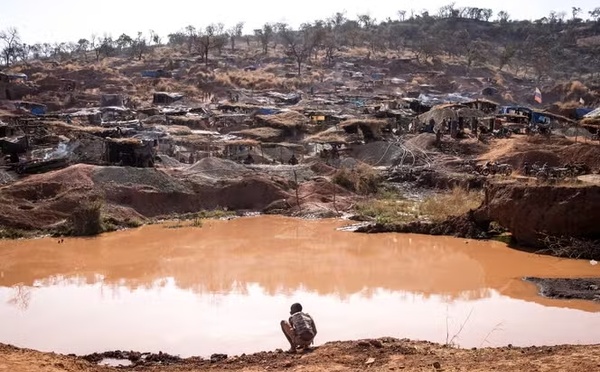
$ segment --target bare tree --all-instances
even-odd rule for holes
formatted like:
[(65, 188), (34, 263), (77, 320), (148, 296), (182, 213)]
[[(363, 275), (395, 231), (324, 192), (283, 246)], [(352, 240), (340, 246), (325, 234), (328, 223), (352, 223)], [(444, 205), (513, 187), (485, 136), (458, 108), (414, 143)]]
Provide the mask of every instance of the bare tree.
[(231, 48), (231, 52), (235, 50), (235, 46), (236, 38), (240, 38), (243, 34), (244, 22), (238, 22), (237, 24), (228, 30), (227, 34), (228, 34)]
[(212, 24), (206, 27), (203, 31), (199, 33), (197, 39), (198, 48), (201, 54), (206, 66), (208, 65), (208, 58), (210, 50), (214, 48), (216, 44), (216, 38), (219, 26)]
[(187, 34), (187, 39), (188, 53), (191, 53), (192, 51), (193, 46), (196, 44), (196, 40), (198, 35), (195, 27), (191, 25), (189, 25), (185, 28), (186, 36)]
[(406, 13), (407, 13), (406, 10), (400, 10), (397, 12), (399, 20), (403, 22), (405, 21)]
[(2, 51), (3, 56), (5, 60), (5, 65), (8, 66), (10, 65), (11, 59), (15, 59), (17, 54), (17, 50), (20, 43), (20, 37), (18, 31), (15, 27), (10, 27), (5, 30), (0, 32), (0, 39), (4, 44), (4, 48)]
[(286, 48), (286, 54), (295, 59), (297, 66), (297, 71), (299, 78), (301, 75), (301, 69), (302, 65), (309, 57), (313, 47), (309, 28), (304, 28), (299, 31), (287, 30), (281, 34)]
[(146, 53), (147, 47), (147, 42), (142, 32), (138, 32), (137, 37), (136, 39), (132, 41), (131, 46), (131, 48), (132, 52), (137, 59), (140, 60), (143, 58), (144, 53)]
[(83, 38), (81, 39), (79, 39), (77, 43), (78, 46), (77, 51), (84, 56), (84, 61), (88, 62), (87, 61), (87, 52), (90, 45), (90, 43), (87, 39)]
[(262, 29), (258, 29), (254, 30), (255, 35), (257, 36), (262, 46), (264, 55), (268, 54), (269, 43), (271, 42), (274, 34), (274, 29), (273, 25), (267, 23), (263, 25)]

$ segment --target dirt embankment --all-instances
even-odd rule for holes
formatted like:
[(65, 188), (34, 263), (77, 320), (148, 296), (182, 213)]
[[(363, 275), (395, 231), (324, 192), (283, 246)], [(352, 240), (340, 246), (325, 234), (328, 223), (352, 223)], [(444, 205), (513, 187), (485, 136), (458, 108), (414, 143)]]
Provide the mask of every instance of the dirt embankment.
[[(138, 353), (118, 353), (133, 356), (137, 364), (127, 368), (113, 368), (100, 366), (90, 361), (96, 361), (104, 356), (96, 354), (85, 358), (33, 351), (0, 344), (0, 370), (28, 372), (53, 371), (107, 372), (121, 370), (141, 370), (150, 372), (191, 371), (249, 371), (282, 370), (311, 372), (372, 370), (377, 371), (560, 371), (586, 372), (597, 370), (600, 366), (600, 345), (589, 345), (515, 348), (511, 347), (475, 349), (459, 349), (431, 343), (383, 338), (384, 339), (327, 343), (306, 354), (288, 354), (281, 351), (264, 352), (236, 357), (215, 354), (210, 360), (197, 357), (182, 359), (164, 354), (152, 354), (144, 361), (139, 358), (142, 354)], [(105, 354), (114, 357), (115, 353)]]
[(491, 221), (495, 221), (510, 231), (518, 244), (530, 247), (545, 248), (543, 241), (546, 235), (552, 236), (567, 237), (589, 240), (600, 240), (600, 226), (597, 222), (600, 218), (600, 186), (593, 185), (581, 186), (567, 186), (527, 185), (511, 182), (509, 183), (491, 183), (486, 187), (484, 203), (477, 213), (477, 217)]
[[(136, 225), (150, 219), (198, 212), (204, 210), (223, 209), (240, 212), (245, 211), (318, 216), (330, 216), (332, 211), (345, 211), (350, 207), (354, 194), (338, 186), (334, 187), (326, 177), (318, 177), (319, 173), (328, 173), (327, 169), (295, 167), (291, 170), (274, 167), (261, 169), (252, 168), (223, 159), (206, 158), (184, 169), (165, 170), (149, 168), (111, 167), (79, 164), (60, 170), (27, 177), (22, 180), (0, 188), (0, 226), (26, 230), (54, 230), (64, 224), (75, 209), (87, 201), (98, 198), (104, 202), (103, 213), (105, 218), (118, 226)], [(303, 176), (295, 181), (294, 171)]]
[(370, 233), (392, 232), (415, 233), (437, 235), (449, 235), (468, 238), (487, 238), (505, 230), (511, 233), (516, 246), (531, 248), (541, 252), (563, 257), (593, 259), (600, 259), (600, 226), (597, 222), (600, 218), (600, 186), (592, 184), (572, 186), (538, 185), (523, 184), (516, 182), (496, 182), (485, 185), (485, 197), (482, 206), (463, 215), (449, 218), (441, 222), (415, 222), (398, 225), (371, 224), (359, 227), (355, 231)]

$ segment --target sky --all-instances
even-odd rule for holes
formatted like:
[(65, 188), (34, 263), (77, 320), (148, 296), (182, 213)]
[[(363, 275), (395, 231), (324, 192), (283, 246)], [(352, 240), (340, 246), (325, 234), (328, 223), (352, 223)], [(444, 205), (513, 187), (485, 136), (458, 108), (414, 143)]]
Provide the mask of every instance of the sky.
[(22, 41), (29, 44), (40, 42), (67, 42), (87, 38), (94, 34), (101, 36), (107, 34), (117, 37), (123, 33), (133, 36), (139, 31), (149, 36), (149, 30), (153, 30), (166, 40), (166, 35), (180, 30), (189, 24), (199, 28), (211, 23), (224, 22), (228, 27), (240, 21), (245, 22), (245, 34), (267, 22), (286, 22), (295, 27), (303, 22), (326, 18), (337, 12), (344, 11), (349, 19), (359, 14), (368, 14), (377, 19), (397, 18), (397, 11), (403, 9), (409, 14), (413, 9), (416, 13), (426, 9), (435, 14), (441, 6), (455, 2), (456, 6), (473, 6), (493, 9), (496, 13), (501, 10), (507, 11), (513, 19), (537, 19), (547, 15), (551, 10), (567, 12), (570, 16), (572, 6), (582, 7), (585, 17), (589, 10), (599, 6), (598, 0), (528, 0), (480, 1), (468, 0), (422, 0), (418, 1), (388, 0), (302, 0), (298, 1), (266, 0), (227, 0), (223, 1), (183, 0), (103, 0), (99, 1), (73, 0), (0, 0), (0, 30), (15, 26), (19, 30)]

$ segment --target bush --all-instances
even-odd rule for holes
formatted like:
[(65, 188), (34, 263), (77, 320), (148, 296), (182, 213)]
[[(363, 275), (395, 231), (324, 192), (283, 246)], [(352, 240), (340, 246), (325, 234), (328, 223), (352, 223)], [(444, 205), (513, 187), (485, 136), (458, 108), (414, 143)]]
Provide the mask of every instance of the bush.
[(336, 172), (332, 179), (334, 183), (358, 194), (366, 195), (376, 193), (379, 187), (381, 179), (378, 173), (374, 169), (367, 165), (362, 164), (353, 169), (341, 169)]
[(77, 236), (94, 236), (104, 232), (103, 225), (102, 214), (103, 202), (96, 200), (82, 205), (75, 209), (69, 219), (72, 226), (72, 235)]

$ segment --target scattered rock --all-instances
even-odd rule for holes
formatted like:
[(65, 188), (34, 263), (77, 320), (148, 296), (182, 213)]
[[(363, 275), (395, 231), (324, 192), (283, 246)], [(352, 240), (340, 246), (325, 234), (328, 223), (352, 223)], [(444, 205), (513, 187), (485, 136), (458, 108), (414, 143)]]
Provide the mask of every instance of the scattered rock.
[(216, 363), (227, 359), (229, 355), (225, 354), (221, 354), (215, 353), (216, 354), (212, 354), (210, 358), (211, 363)]
[(382, 342), (378, 340), (374, 339), (373, 339), (369, 341), (370, 344), (377, 348), (382, 348), (383, 346)]
[(365, 364), (369, 366), (373, 364), (374, 364), (375, 360), (375, 358), (368, 358)]
[(433, 367), (437, 370), (440, 370), (441, 369), (441, 365), (440, 363), (436, 361), (436, 362), (433, 363)]

